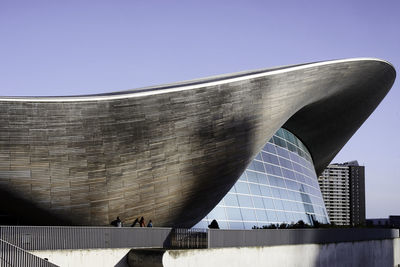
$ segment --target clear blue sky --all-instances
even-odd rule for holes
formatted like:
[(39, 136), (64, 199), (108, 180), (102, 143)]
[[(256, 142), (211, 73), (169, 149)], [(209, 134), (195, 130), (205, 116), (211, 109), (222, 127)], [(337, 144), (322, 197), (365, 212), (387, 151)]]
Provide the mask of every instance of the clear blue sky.
[[(64, 95), (109, 92), (259, 68), (351, 57), (377, 57), (390, 61), (400, 72), (400, 0), (320, 1), (322, 0), (272, 1), (130, 1), (117, 0), (111, 1), (37, 0), (33, 1), (1, 0), (0, 5), (0, 95), (7, 96), (30, 95)], [(353, 137), (336, 158), (336, 163), (355, 159), (366, 166), (367, 217), (385, 217), (391, 214), (400, 214), (400, 90), (398, 80), (391, 91), (373, 114)]]

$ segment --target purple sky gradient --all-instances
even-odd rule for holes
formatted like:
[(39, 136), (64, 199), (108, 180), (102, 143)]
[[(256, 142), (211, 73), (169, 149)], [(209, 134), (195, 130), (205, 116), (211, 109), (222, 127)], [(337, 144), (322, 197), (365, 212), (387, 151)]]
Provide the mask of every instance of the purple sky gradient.
[[(36, 95), (68, 95), (110, 92), (246, 70), (317, 61), (353, 57), (375, 57), (388, 60), (400, 71), (400, 0), (374, 1), (332, 1), (310, 0), (284, 1), (121, 1), (81, 1), (39, 0), (31, 1), (1, 0), (0, 5), (0, 95), (7, 96)], [(341, 162), (355, 159), (366, 166), (367, 217), (386, 217), (390, 214), (400, 214), (400, 101), (400, 90), (398, 80), (390, 92), (373, 114), (352, 138), (333, 161)]]

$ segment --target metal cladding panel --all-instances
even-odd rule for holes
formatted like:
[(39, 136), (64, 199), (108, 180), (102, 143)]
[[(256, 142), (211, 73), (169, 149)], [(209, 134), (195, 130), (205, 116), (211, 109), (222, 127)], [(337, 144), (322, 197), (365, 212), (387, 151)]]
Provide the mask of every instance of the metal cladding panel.
[(302, 140), (312, 154), (317, 173), (324, 168), (376, 107), (390, 89), (395, 79), (395, 70), (388, 62), (372, 59), (351, 59), (308, 64), (236, 74), (171, 85), (99, 95), (70, 97), (0, 97), (0, 188), (3, 202), (12, 198), (3, 208), (28, 215), (34, 223), (106, 225), (117, 216), (129, 222), (140, 216), (153, 220), (155, 226), (173, 226), (190, 227), (203, 218), (226, 194), (261, 148), (282, 125)]

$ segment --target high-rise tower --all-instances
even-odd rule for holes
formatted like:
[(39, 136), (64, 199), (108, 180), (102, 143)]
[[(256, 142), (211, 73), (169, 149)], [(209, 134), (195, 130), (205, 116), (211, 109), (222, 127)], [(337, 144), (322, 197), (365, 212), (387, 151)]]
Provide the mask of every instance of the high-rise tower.
[(319, 177), (318, 179), (328, 214), (331, 222), (340, 225), (356, 225), (365, 224), (365, 166), (359, 166), (357, 161), (345, 162), (347, 163), (337, 164), (337, 163), (329, 165)]

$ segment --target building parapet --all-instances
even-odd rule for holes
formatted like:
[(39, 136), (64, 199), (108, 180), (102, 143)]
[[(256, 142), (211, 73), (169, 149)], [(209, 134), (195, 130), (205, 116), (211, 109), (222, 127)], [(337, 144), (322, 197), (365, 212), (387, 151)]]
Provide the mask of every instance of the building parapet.
[(332, 229), (265, 229), (243, 230), (217, 230), (209, 229), (208, 241), (209, 243), (209, 248), (228, 247), (270, 246), (285, 245), (310, 244), (319, 244), (364, 241), (399, 238), (399, 229), (382, 229), (360, 228), (334, 228)]

